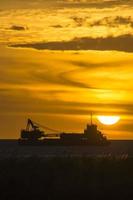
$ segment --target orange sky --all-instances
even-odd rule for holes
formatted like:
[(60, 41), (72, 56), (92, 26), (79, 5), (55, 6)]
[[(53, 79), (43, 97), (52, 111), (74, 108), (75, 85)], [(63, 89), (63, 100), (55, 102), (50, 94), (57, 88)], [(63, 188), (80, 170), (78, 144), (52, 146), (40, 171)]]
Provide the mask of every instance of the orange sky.
[[(133, 113), (133, 93), (132, 95), (133, 85), (132, 77), (133, 71), (133, 51), (132, 47), (133, 39), (133, 18), (131, 5), (121, 3), (117, 0), (110, 4), (106, 1), (56, 1), (34, 1), (32, 0), (27, 3), (21, 3), (23, 1), (7, 0), (0, 2), (1, 9), (0, 14), (1, 19), (0, 30), (0, 121), (1, 131), (0, 138), (18, 138), (20, 129), (24, 126), (28, 117), (32, 118), (33, 120), (50, 127), (64, 131), (76, 131), (81, 132), (90, 118), (90, 113), (93, 112), (94, 116), (94, 122), (98, 123), (99, 127), (109, 138), (116, 139), (133, 139), (133, 127), (132, 123)], [(97, 115), (117, 115), (122, 118), (116, 125), (106, 126), (99, 123), (96, 118)]]

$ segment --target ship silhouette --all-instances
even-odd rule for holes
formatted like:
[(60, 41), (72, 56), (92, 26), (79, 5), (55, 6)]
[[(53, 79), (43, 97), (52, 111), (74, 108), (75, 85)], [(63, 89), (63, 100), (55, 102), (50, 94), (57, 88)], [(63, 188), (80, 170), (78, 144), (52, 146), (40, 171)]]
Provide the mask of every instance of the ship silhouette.
[[(22, 145), (66, 145), (72, 145), (70, 146), (79, 145), (106, 145), (110, 144), (110, 142), (107, 138), (107, 137), (102, 134), (97, 128), (97, 125), (92, 123), (92, 115), (91, 117), (91, 123), (86, 126), (83, 133), (74, 133), (60, 132), (56, 130), (41, 125), (35, 122), (30, 119), (27, 120), (27, 124), (26, 128), (21, 130), (20, 137), (18, 140), (18, 143)], [(49, 134), (44, 131), (40, 130), (40, 128), (51, 131), (53, 133), (49, 133)]]

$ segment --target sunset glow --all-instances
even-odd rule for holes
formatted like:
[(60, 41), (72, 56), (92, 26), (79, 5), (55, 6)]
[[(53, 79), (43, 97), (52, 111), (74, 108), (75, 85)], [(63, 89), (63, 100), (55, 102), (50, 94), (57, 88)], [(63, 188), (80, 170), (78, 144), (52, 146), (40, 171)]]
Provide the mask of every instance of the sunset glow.
[[(27, 118), (31, 118), (47, 126), (64, 131), (72, 131), (81, 132), (88, 121), (89, 112), (94, 112), (96, 116), (103, 114), (105, 116), (111, 116), (111, 118), (105, 117), (101, 122), (105, 124), (112, 124), (117, 122), (119, 118), (112, 118), (112, 116), (121, 116), (123, 119), (118, 127), (108, 126), (110, 138), (128, 138), (133, 139), (133, 125), (132, 121), (133, 115), (133, 5), (132, 1), (122, 1), (114, 0), (112, 1), (100, 0), (31, 0), (27, 1), (17, 0), (0, 1), (0, 17), (1, 21), (0, 26), (0, 114), (1, 138), (17, 138), (20, 127), (23, 127)], [(115, 132), (119, 131), (119, 135)]]

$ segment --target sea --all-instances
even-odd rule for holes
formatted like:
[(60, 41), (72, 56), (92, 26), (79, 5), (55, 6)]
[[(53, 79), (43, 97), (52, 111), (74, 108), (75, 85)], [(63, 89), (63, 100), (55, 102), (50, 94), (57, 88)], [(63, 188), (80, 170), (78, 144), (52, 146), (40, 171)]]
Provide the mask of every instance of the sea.
[(38, 157), (43, 158), (62, 157), (110, 157), (120, 157), (122, 158), (133, 157), (133, 140), (111, 140), (111, 144), (107, 146), (31, 146), (29, 145), (25, 146), (19, 145), (17, 140), (0, 140), (0, 159), (9, 158), (22, 158)]

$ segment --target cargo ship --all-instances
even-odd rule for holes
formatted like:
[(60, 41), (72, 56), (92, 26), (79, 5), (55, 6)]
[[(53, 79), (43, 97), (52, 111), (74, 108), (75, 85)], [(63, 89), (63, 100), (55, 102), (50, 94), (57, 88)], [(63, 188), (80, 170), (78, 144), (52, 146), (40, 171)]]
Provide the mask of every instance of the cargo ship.
[[(66, 146), (82, 145), (81, 146), (89, 145), (87, 146), (92, 145), (100, 146), (109, 145), (110, 143), (106, 136), (105, 136), (97, 129), (97, 125), (92, 123), (92, 119), (90, 124), (87, 124), (86, 128), (84, 129), (83, 133), (72, 133), (62, 132), (60, 133), (59, 131), (45, 127), (35, 122), (30, 119), (28, 119), (26, 128), (21, 130), (20, 137), (17, 142), (21, 145), (47, 145)], [(42, 128), (45, 130), (47, 129), (48, 130), (53, 132), (51, 133), (47, 133), (44, 131), (39, 129)]]

